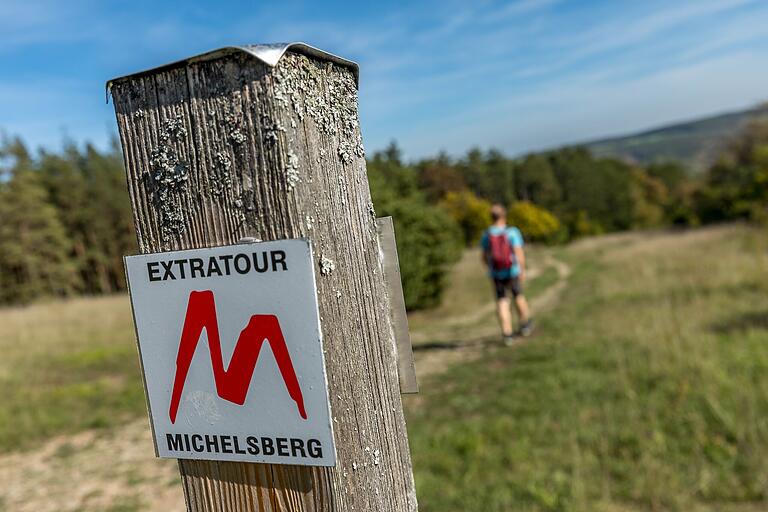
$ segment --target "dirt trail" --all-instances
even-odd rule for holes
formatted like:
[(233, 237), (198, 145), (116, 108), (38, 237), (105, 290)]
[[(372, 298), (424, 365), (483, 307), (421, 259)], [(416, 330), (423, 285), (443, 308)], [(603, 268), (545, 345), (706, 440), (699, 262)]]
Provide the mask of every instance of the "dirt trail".
[[(447, 342), (444, 347), (436, 345), (430, 345), (428, 349), (424, 350), (415, 349), (415, 361), (418, 380), (422, 381), (432, 375), (442, 372), (452, 364), (477, 358), (489, 347), (497, 346), (499, 339), (499, 330), (495, 320), (493, 304), (466, 315), (466, 320), (474, 322), (488, 316), (487, 325), (476, 330), (476, 335), (460, 342)], [(554, 267), (558, 275), (557, 282), (532, 299), (529, 304), (533, 314), (539, 316), (554, 307), (557, 303), (571, 273), (570, 267), (565, 263), (547, 254), (541, 268)], [(530, 273), (532, 277), (537, 274)]]
[[(456, 337), (456, 328), (469, 330), (473, 338), (480, 334), (487, 335), (487, 318), (495, 314), (495, 306), (492, 300), (483, 300), (481, 305), (474, 307), (469, 307), (459, 313), (453, 311), (436, 315), (435, 311), (440, 312), (441, 307), (434, 311), (428, 310), (430, 317), (428, 321), (431, 325), (429, 330), (417, 329), (411, 323), (411, 340), (414, 345), (422, 345), (436, 339), (446, 340)], [(527, 270), (528, 279), (536, 279), (547, 268), (551, 265), (550, 259), (544, 258), (539, 265), (531, 265)], [(471, 264), (476, 274), (473, 278), (486, 280), (482, 269), (477, 265), (476, 258), (470, 257)], [(457, 266), (465, 265), (465, 261), (460, 261)], [(412, 322), (412, 312), (409, 316), (409, 322)], [(466, 340), (468, 336), (460, 336), (462, 340)], [(444, 301), (452, 300), (446, 297)], [(424, 312), (416, 312), (417, 315)]]
[(171, 460), (155, 459), (147, 419), (129, 421), (124, 427), (109, 431), (87, 431), (71, 436), (61, 436), (51, 440), (37, 450), (1, 455), (0, 460), (0, 511), (17, 512), (47, 512), (160, 510), (168, 512), (185, 510), (176, 462)]
[(556, 259), (548, 254), (545, 265), (554, 267), (558, 276), (557, 282), (545, 290), (539, 295), (535, 297), (531, 300), (531, 309), (538, 315), (549, 310), (556, 305), (560, 298), (561, 293), (567, 285), (567, 281), (571, 273), (571, 268), (564, 262)]
[[(151, 437), (146, 418), (129, 420), (123, 427), (107, 431), (89, 431), (70, 436), (59, 436), (49, 441), (36, 450), (0, 455), (0, 512), (45, 512), (161, 510), (165, 512), (184, 511), (185, 507), (175, 461), (156, 459), (153, 454)], [(451, 348), (416, 351), (417, 376), (423, 381), (427, 376), (443, 371), (452, 363), (478, 357), (489, 344), (497, 342), (498, 332), (493, 314), (493, 304), (489, 303), (449, 319), (451, 326), (461, 325), (470, 326), (473, 334)], [(532, 310), (538, 315), (554, 306), (566, 284), (570, 269), (566, 264), (547, 255), (540, 266), (529, 271), (531, 279), (549, 267), (555, 267), (559, 280), (531, 301)], [(483, 324), (477, 329), (473, 328), (478, 323)]]

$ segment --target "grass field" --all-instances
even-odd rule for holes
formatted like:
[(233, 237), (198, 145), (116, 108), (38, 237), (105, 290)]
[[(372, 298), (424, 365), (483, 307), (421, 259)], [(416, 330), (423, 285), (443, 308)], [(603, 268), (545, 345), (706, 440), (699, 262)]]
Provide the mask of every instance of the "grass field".
[[(537, 268), (528, 290), (537, 310), (538, 335), (511, 349), (490, 344), (497, 335), (489, 289), (475, 253), (469, 252), (454, 270), (445, 302), (439, 308), (410, 315), (419, 372), (428, 357), (444, 354), (421, 381), (421, 394), (405, 399), (421, 511), (750, 511), (768, 509), (768, 235), (739, 225), (677, 233), (639, 233), (589, 239), (565, 248), (531, 250)], [(128, 302), (124, 296), (39, 304), (28, 308), (0, 310), (0, 481), (0, 510), (175, 510), (183, 507), (173, 465), (152, 459)], [(121, 439), (126, 441), (118, 458), (105, 451)], [(164, 502), (150, 501), (156, 490), (164, 492)], [(66, 471), (77, 472), (77, 482), (66, 481)], [(65, 478), (62, 482), (51, 477), (52, 467)], [(571, 271), (566, 281), (561, 269), (565, 264)]]
[(0, 310), (0, 397), (0, 451), (34, 447), (37, 441), (55, 434), (76, 432), (86, 428), (109, 427), (122, 423), (124, 419), (145, 413), (144, 397), (141, 385), (130, 306), (125, 295), (105, 298), (89, 298), (40, 304), (29, 307)]
[(539, 319), (539, 335), (517, 348), (493, 350), (477, 361), (458, 365), (424, 383), (417, 407), (409, 408), (409, 427), (422, 511), (591, 510), (614, 511), (655, 510), (768, 510), (768, 261), (764, 234), (737, 226), (682, 233), (625, 235), (588, 241), (557, 252), (557, 257), (567, 261), (574, 271), (556, 310)]

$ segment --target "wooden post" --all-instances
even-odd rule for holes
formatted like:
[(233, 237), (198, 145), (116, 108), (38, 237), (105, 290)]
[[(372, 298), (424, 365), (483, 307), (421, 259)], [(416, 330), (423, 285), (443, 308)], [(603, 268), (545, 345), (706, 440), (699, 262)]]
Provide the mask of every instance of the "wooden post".
[(116, 112), (140, 250), (144, 252), (194, 248), (234, 243), (246, 236), (264, 240), (306, 237), (311, 238), (317, 260), (317, 286), (338, 462), (335, 468), (179, 460), (188, 511), (417, 511), (412, 469), (399, 387), (394, 339), (358, 120), (356, 70), (352, 64), (302, 45), (292, 47), (271, 65), (249, 53), (249, 48), (230, 49), (115, 80), (109, 84)]

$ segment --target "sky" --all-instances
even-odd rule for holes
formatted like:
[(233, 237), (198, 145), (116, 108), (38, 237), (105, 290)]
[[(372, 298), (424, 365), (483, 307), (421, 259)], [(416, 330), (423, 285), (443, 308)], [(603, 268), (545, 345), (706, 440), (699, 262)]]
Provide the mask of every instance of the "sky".
[(32, 148), (60, 149), (65, 139), (105, 147), (116, 130), (113, 106), (104, 102), (106, 80), (228, 45), (300, 40), (360, 63), (360, 108), (364, 142), (369, 154), (396, 140), (408, 159), (432, 156), (443, 150), (456, 157), (472, 147), (497, 148), (510, 155), (641, 130), (672, 122), (748, 107), (768, 98), (768, 0), (629, 1), (553, 0), (473, 1), (442, 0), (417, 2), (232, 1), (0, 0), (0, 132), (20, 136)]

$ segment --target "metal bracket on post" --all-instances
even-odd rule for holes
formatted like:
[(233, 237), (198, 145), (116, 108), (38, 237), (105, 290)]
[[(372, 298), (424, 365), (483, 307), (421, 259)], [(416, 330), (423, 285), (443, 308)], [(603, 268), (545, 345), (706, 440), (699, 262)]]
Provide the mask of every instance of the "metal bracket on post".
[(390, 301), (390, 312), (396, 343), (399, 382), (401, 393), (418, 393), (418, 385), (416, 376), (412, 345), (410, 337), (401, 278), (392, 216), (377, 218), (377, 228), (383, 263), (384, 274)]

